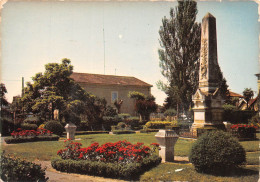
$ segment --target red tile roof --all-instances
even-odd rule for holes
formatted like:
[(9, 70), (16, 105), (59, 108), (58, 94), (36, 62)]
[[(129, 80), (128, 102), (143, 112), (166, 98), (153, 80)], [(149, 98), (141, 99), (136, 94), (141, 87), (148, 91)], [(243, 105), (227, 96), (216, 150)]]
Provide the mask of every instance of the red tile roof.
[(136, 86), (147, 87), (151, 87), (153, 86), (149, 84), (138, 79), (134, 77), (123, 76), (107, 75), (96, 74), (84, 73), (80, 73), (74, 72), (71, 76), (76, 82), (80, 83), (93, 84), (109, 85), (113, 85), (132, 86)]
[(228, 96), (235, 97), (243, 98), (245, 97), (241, 95), (230, 91), (229, 92), (230, 95)]

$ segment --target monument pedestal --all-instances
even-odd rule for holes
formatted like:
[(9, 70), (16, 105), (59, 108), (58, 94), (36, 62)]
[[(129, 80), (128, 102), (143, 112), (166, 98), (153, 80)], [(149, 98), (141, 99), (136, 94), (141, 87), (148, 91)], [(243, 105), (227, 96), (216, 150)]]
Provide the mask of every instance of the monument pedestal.
[(197, 128), (201, 128), (209, 126), (211, 127), (220, 128), (224, 128), (223, 120), (222, 118), (223, 110), (222, 105), (224, 101), (220, 95), (218, 88), (214, 93), (204, 93), (199, 88), (195, 94), (194, 93), (193, 100), (194, 104), (195, 104), (193, 109), (194, 113), (194, 122), (191, 129), (194, 135), (198, 134), (197, 133)]

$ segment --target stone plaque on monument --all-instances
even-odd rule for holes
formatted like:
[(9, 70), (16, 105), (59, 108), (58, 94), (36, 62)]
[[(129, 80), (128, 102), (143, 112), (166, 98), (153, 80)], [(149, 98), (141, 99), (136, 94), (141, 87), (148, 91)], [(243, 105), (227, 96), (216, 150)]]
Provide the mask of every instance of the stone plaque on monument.
[(212, 126), (223, 125), (222, 116), (223, 109), (222, 105), (224, 101), (219, 93), (218, 82), (219, 84), (218, 75), (220, 72), (220, 68), (218, 64), (217, 49), (217, 43), (216, 22), (216, 18), (209, 13), (207, 13), (202, 20), (201, 33), (201, 45), (200, 56), (199, 79), (199, 86), (196, 92), (193, 96), (194, 108), (193, 107), (194, 115), (194, 122), (192, 126), (192, 131), (195, 132), (197, 131), (197, 128), (201, 128), (205, 126)]

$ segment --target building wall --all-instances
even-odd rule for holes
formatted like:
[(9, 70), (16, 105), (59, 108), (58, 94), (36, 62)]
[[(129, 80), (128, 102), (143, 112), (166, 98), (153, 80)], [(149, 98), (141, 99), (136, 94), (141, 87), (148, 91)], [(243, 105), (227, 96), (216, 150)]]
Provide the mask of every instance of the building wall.
[(91, 84), (79, 83), (86, 91), (91, 93), (101, 98), (105, 98), (107, 102), (107, 106), (108, 105), (115, 107), (114, 104), (114, 102), (112, 102), (112, 92), (117, 92), (118, 98), (118, 100), (123, 100), (123, 103), (121, 107), (121, 113), (128, 113), (132, 115), (132, 116), (136, 116), (137, 115), (134, 110), (134, 100), (129, 98), (127, 94), (131, 91), (135, 91), (140, 92), (146, 95), (150, 95), (151, 93), (151, 88), (149, 87), (128, 86), (114, 85), (113, 86), (109, 85), (95, 85)]

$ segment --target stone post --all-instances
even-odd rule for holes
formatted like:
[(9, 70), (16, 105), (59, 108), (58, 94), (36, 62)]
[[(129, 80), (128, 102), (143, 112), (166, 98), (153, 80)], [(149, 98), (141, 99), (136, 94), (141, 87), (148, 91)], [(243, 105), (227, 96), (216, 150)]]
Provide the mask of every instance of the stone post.
[(161, 149), (159, 151), (159, 155), (162, 159), (162, 162), (173, 162), (174, 160), (174, 146), (177, 141), (179, 137), (175, 132), (176, 131), (170, 130), (159, 130), (159, 131), (155, 136), (159, 144)]
[(68, 123), (65, 127), (65, 129), (67, 133), (67, 139), (69, 139), (74, 140), (75, 138), (75, 133), (77, 126), (74, 124), (70, 122), (71, 123)]

